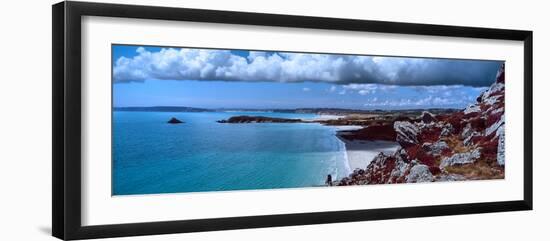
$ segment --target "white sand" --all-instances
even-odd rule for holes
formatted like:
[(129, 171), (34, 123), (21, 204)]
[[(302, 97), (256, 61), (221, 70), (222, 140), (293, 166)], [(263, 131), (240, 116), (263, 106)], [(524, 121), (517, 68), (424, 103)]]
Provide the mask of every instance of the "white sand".
[(341, 125), (337, 126), (331, 126), (329, 127), (334, 127), (338, 130), (336, 131), (349, 131), (362, 129), (364, 127), (357, 125)]
[(390, 154), (395, 152), (399, 146), (399, 144), (395, 142), (387, 141), (360, 141), (356, 140), (352, 141), (346, 140), (342, 138), (338, 138), (344, 142), (346, 149), (347, 157), (350, 169), (352, 171), (358, 168), (365, 169), (370, 162), (381, 152), (386, 154)]
[(346, 117), (345, 116), (337, 115), (320, 115), (320, 116), (309, 119), (305, 119), (303, 120), (317, 121), (332, 120), (336, 120), (342, 118)]

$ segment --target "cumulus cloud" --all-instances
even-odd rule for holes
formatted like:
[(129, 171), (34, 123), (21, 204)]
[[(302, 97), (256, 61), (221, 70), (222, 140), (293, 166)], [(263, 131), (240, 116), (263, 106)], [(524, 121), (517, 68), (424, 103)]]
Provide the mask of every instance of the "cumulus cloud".
[[(378, 88), (375, 93), (379, 95), (372, 95), (364, 99), (363, 107), (384, 108), (382, 107), (405, 108), (423, 108), (428, 107), (453, 108), (465, 106), (473, 102), (479, 94), (482, 88), (459, 85), (452, 85), (448, 86), (438, 85), (433, 86), (397, 86), (389, 88)], [(361, 88), (354, 86), (353, 90), (357, 91), (357, 94), (361, 95)], [(373, 89), (369, 87), (368, 89)]]
[[(496, 61), (483, 61), (391, 57), (381, 57), (346, 55), (250, 51), (246, 57), (235, 54), (227, 50), (196, 49), (180, 48), (182, 49), (164, 48), (159, 51), (152, 52), (142, 48), (137, 48), (137, 55), (131, 58), (121, 57), (115, 61), (113, 68), (113, 78), (116, 83), (129, 82), (142, 82), (146, 80), (203, 80), (289, 82), (302, 82), (306, 81), (330, 83), (338, 85), (361, 84), (406, 85), (416, 86), (421, 85), (450, 85), (487, 86), (494, 82), (495, 75), (502, 62)], [(363, 93), (368, 94), (369, 90), (364, 89)]]
[(405, 107), (409, 108), (413, 107), (419, 107), (419, 108), (428, 106), (433, 107), (447, 107), (459, 105), (464, 105), (465, 101), (461, 99), (451, 98), (447, 98), (430, 96), (426, 96), (426, 97), (414, 99), (415, 98), (404, 98), (392, 99), (380, 101), (376, 98), (371, 99), (367, 101), (364, 105), (366, 107)]
[(383, 92), (387, 92), (395, 89), (399, 87), (397, 85), (393, 85), (373, 84), (348, 84), (343, 86), (344, 89), (347, 90), (357, 91), (358, 94), (363, 95), (374, 94), (381, 91)]

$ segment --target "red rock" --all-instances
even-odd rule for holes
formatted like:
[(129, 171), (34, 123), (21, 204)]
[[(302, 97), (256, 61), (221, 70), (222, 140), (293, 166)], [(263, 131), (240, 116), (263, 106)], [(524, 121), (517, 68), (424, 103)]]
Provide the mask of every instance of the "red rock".
[(373, 125), (359, 130), (355, 132), (345, 136), (345, 138), (363, 140), (376, 140), (395, 141), (396, 139), (396, 133), (393, 127), (393, 125)]
[(422, 130), (418, 136), (418, 139), (420, 143), (431, 142), (435, 142), (439, 140), (442, 128), (441, 130), (441, 128), (433, 127), (435, 128), (426, 129)]
[(427, 124), (432, 123), (436, 121), (437, 121), (437, 120), (434, 115), (429, 112), (425, 111), (424, 111), (421, 116), (421, 118), (422, 122)]

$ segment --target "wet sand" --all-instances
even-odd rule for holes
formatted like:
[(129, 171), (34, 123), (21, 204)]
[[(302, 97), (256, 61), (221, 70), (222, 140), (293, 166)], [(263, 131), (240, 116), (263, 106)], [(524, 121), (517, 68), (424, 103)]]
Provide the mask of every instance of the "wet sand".
[(348, 162), (349, 163), (350, 171), (352, 171), (358, 168), (365, 169), (370, 162), (381, 152), (387, 154), (394, 153), (398, 149), (399, 145), (397, 142), (387, 141), (375, 141), (353, 140), (348, 140), (338, 135), (336, 136), (345, 144)]

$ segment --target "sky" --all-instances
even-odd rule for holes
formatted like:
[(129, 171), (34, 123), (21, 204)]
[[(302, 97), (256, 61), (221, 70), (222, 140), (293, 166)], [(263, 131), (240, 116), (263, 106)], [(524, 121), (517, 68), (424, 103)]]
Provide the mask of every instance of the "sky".
[(115, 107), (138, 106), (182, 106), (206, 108), (316, 108), (379, 109), (454, 108), (463, 108), (474, 102), (478, 95), (495, 81), (496, 74), (503, 62), (499, 61), (442, 59), (355, 55), (324, 54), (259, 51), (231, 50), (113, 45), (112, 49), (113, 63), (113, 94)]

